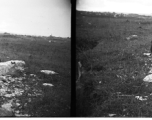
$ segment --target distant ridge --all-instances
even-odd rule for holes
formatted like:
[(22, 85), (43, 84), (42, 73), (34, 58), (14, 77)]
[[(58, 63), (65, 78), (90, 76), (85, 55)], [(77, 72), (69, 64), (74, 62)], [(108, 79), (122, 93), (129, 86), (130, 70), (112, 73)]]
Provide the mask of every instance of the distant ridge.
[(110, 12), (103, 12), (89, 11), (76, 10), (77, 12), (77, 14), (87, 15), (94, 16), (101, 16), (114, 17), (140, 17), (140, 18), (144, 17), (148, 17), (152, 18), (152, 14), (147, 15), (143, 14), (128, 13), (124, 13)]
[(8, 35), (13, 36), (20, 36), (24, 37), (22, 36), (27, 37), (40, 37), (47, 38), (60, 39), (68, 39), (66, 38), (70, 39), (70, 37), (57, 37), (52, 35), (48, 36), (44, 36), (36, 35), (28, 35), (18, 34), (5, 32), (0, 32), (0, 35), (4, 35), (5, 37), (5, 35), (10, 36)]

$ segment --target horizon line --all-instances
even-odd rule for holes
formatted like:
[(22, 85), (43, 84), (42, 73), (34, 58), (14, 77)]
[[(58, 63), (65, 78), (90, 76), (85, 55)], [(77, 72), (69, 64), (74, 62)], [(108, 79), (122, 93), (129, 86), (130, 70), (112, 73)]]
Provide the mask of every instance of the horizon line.
[(29, 36), (42, 37), (50, 37), (50, 36), (54, 37), (67, 38), (72, 38), (69, 36), (65, 37), (59, 36), (50, 35), (48, 36), (44, 35), (40, 35), (28, 34), (15, 33), (9, 32), (4, 32), (0, 31), (0, 34), (5, 34), (16, 35)]
[(93, 10), (95, 11), (91, 10), (87, 10), (81, 9), (75, 9), (78, 11), (93, 12), (99, 12), (103, 13), (104, 12), (114, 13), (118, 13), (121, 14), (119, 13), (128, 14), (134, 14), (143, 15), (147, 15), (152, 16), (152, 13), (147, 14), (145, 13), (133, 13), (127, 12), (129, 13), (125, 12), (121, 12), (111, 11), (97, 11)]

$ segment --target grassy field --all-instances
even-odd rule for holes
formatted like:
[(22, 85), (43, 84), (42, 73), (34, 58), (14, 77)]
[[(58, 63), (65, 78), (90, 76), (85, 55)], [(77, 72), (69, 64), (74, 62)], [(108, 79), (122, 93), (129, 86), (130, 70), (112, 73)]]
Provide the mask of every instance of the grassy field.
[[(143, 55), (143, 53), (150, 52), (150, 41), (152, 41), (152, 18), (147, 17), (143, 18), (133, 17), (112, 17), (91, 15), (83, 14), (83, 12), (77, 12), (76, 21), (76, 31), (77, 53), (77, 60), (81, 61), (85, 71), (81, 79), (77, 84), (76, 97), (77, 116), (83, 116), (106, 117), (111, 117), (109, 116), (118, 117), (152, 117), (152, 104), (151, 100), (152, 98), (151, 93), (152, 89), (150, 84), (147, 88), (144, 84), (143, 79), (147, 74), (151, 66), (151, 59)], [(131, 35), (138, 35), (138, 39), (130, 40), (126, 40), (126, 36), (127, 37)], [(141, 100), (137, 99), (137, 96), (148, 97), (148, 100)]]
[[(42, 99), (37, 99), (33, 100), (31, 104), (29, 106), (21, 110), (23, 111), (30, 114), (31, 116), (40, 117), (45, 117), (49, 116), (51, 117), (55, 116), (59, 117), (64, 116), (70, 116), (70, 106), (71, 100), (70, 102), (71, 96), (71, 70), (70, 43), (71, 45), (70, 39), (66, 38), (47, 37), (25, 36), (19, 35), (1, 34), (0, 37), (0, 57), (1, 61), (14, 60), (21, 60), (25, 61), (27, 69), (26, 72), (28, 74), (34, 74), (41, 78), (42, 79), (41, 83), (50, 83), (54, 85), (53, 87), (45, 87), (41, 85), (39, 89), (42, 89), (44, 94)], [(43, 76), (40, 74), (40, 70), (52, 70), (60, 74), (57, 75), (51, 76)], [(23, 102), (26, 99), (22, 98)], [(50, 40), (54, 42), (49, 42)]]

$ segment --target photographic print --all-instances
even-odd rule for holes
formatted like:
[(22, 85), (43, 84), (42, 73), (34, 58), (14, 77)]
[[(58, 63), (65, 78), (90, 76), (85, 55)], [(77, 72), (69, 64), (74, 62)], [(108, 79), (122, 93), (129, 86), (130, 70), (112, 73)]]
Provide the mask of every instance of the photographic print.
[(152, 14), (151, 9), (152, 5), (152, 1), (148, 0), (77, 0), (76, 21), (76, 53), (77, 63), (76, 96), (76, 115), (79, 117), (152, 117), (152, 107), (152, 83), (152, 40), (151, 36), (152, 28)]
[(71, 4), (69, 0), (0, 0), (0, 17), (1, 15), (0, 24), (0, 117), (66, 117), (70, 116), (71, 92)]

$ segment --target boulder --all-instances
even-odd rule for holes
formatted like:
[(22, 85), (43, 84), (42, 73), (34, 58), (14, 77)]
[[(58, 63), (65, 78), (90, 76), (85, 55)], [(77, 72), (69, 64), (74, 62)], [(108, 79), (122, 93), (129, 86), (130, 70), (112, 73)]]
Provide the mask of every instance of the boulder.
[(14, 75), (18, 72), (20, 71), (20, 72), (24, 71), (25, 62), (20, 60), (10, 60), (12, 61), (0, 62), (0, 76), (4, 75), (2, 76), (7, 75)]

